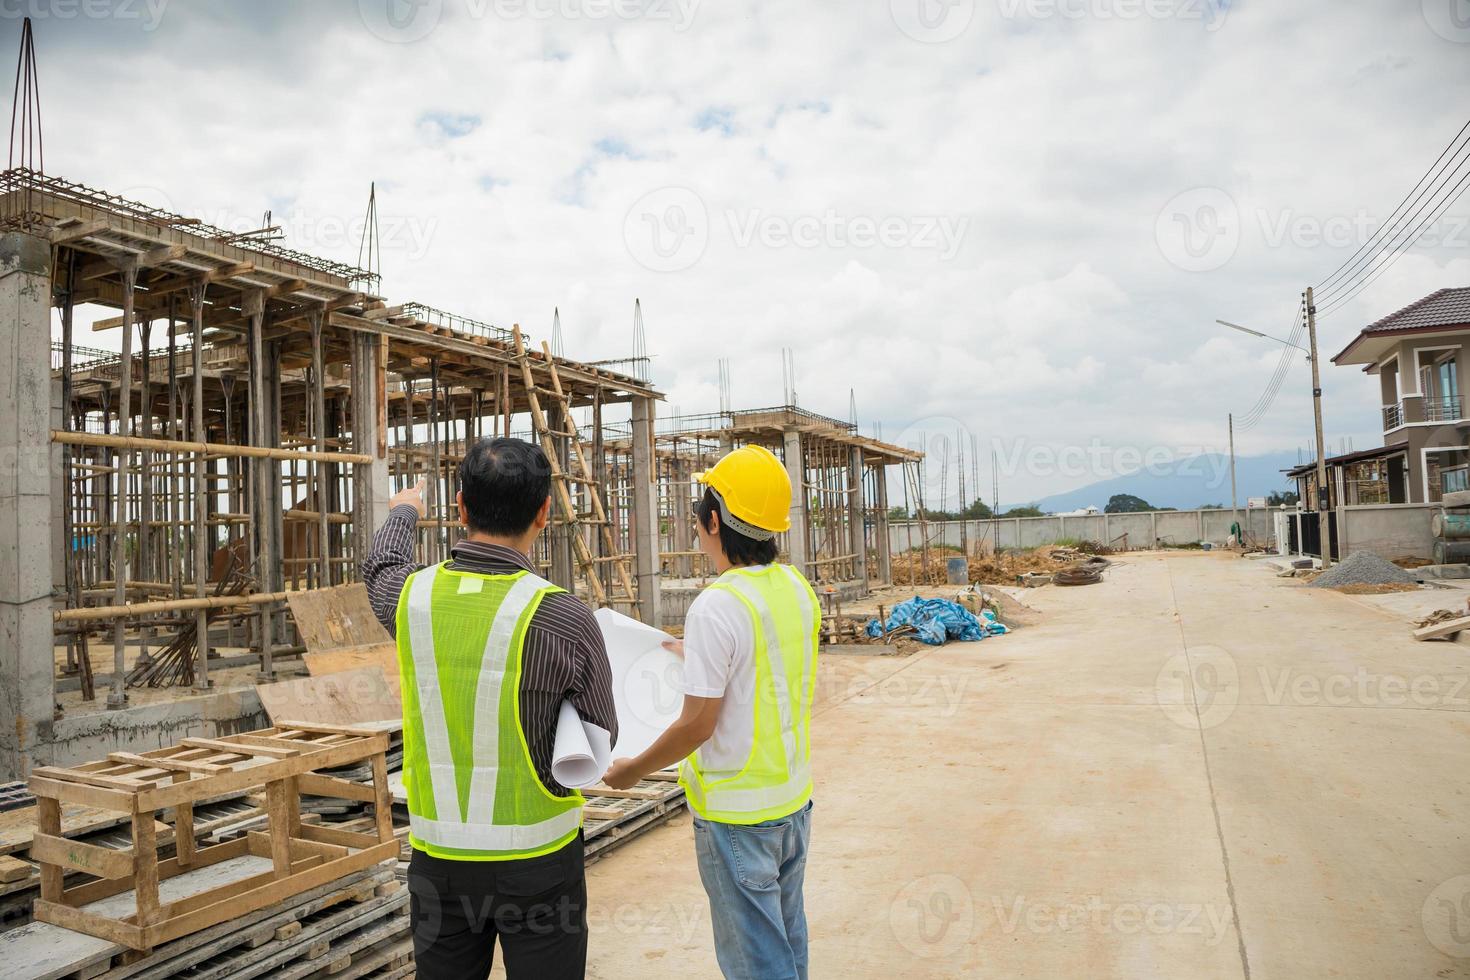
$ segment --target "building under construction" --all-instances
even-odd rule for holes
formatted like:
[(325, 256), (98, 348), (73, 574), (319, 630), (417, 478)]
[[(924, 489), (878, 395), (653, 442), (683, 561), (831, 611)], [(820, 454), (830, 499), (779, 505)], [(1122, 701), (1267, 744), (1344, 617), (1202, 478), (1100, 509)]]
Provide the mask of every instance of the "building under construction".
[[(382, 296), (376, 272), (289, 250), (270, 229), (236, 233), (22, 167), (0, 174), (0, 335), (3, 339), (3, 455), (8, 465), (0, 496), (6, 573), (0, 591), (0, 661), (12, 724), (4, 725), (7, 770), (201, 732), (209, 734), (259, 720), (253, 685), (298, 672), (302, 647), (287, 601), (293, 592), (350, 582), (394, 491), (426, 477), (429, 509), (417, 545), (425, 563), (446, 559), (457, 527), (454, 473), (469, 440), (505, 433), (539, 441), (553, 462), (553, 524), (534, 557), (550, 580), (650, 623), (677, 622), (710, 570), (697, 553), (688, 514), (698, 495), (691, 476), (734, 445), (764, 444), (785, 460), (798, 492), (781, 550), (821, 588), (848, 596), (888, 577), (885, 468), (918, 455), (862, 436), (849, 424), (790, 407), (656, 421), (657, 392), (647, 379), (646, 358), (596, 363), (564, 358), (520, 331)], [(76, 311), (100, 306), (116, 314), (82, 326)]]

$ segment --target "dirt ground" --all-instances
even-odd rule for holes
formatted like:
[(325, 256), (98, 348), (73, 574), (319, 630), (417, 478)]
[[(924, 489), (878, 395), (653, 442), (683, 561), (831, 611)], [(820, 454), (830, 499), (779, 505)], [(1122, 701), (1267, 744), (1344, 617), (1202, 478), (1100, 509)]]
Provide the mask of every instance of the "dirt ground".
[[(825, 657), (812, 733), (817, 787), (806, 891), (813, 977), (1077, 977), (1302, 978), (1470, 977), (1470, 796), (1463, 769), (1470, 738), (1470, 643), (1415, 643), (1404, 615), (1412, 595), (1350, 597), (1275, 578), (1272, 569), (1225, 554), (1130, 554), (1095, 587), (1031, 589), (1024, 598), (1040, 612), (1036, 625), (978, 643), (949, 645), (902, 658)], [(716, 977), (707, 906), (695, 866), (686, 816), (630, 843), (591, 868), (591, 977)]]

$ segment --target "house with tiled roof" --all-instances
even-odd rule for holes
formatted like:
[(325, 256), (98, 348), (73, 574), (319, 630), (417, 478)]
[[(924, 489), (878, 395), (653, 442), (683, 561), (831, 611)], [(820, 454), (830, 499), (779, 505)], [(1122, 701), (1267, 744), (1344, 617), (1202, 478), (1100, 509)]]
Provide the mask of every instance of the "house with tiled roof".
[[(1470, 419), (1465, 415), (1470, 379), (1470, 287), (1454, 287), (1435, 292), (1367, 326), (1331, 361), (1335, 364), (1360, 366), (1365, 373), (1379, 377), (1382, 408), (1383, 446), (1326, 460), (1329, 466), (1329, 497), (1332, 506), (1381, 503), (1434, 503), (1446, 492), (1470, 489)], [(1305, 500), (1315, 500), (1315, 471), (1292, 470)]]

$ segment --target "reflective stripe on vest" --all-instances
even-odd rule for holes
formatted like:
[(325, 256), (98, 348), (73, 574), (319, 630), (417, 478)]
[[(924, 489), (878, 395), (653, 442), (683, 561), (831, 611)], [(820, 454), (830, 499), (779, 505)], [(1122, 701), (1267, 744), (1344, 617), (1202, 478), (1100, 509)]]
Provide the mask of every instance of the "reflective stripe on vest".
[[(811, 786), (810, 753), (810, 711), (815, 682), (816, 620), (817, 601), (809, 584), (793, 567), (780, 565), (757, 575), (781, 575), (791, 589), (800, 620), (797, 624), (786, 623), (788, 637), (794, 632), (802, 641), (794, 649), (782, 643), (782, 633), (770, 603), (751, 574), (735, 570), (725, 574), (712, 586), (728, 589), (740, 597), (753, 617), (753, 627), (757, 636), (755, 696), (757, 703), (748, 707), (756, 716), (751, 754), (743, 771), (732, 773), (702, 771), (697, 753), (685, 761), (681, 773), (692, 808), (706, 818), (728, 823), (755, 822), (779, 818), (799, 809), (809, 797)], [(751, 763), (763, 756), (761, 739), (778, 738), (785, 771), (777, 778), (772, 774), (751, 772)], [(776, 707), (777, 731), (763, 725), (757, 706), (764, 697)], [(792, 692), (788, 667), (790, 657), (801, 657), (800, 690)], [(728, 701), (722, 711), (745, 707)]]
[[(456, 718), (456, 732), (463, 736), (467, 722), (471, 729), (469, 791), (463, 809), (459, 797), (459, 772), (451, 749), (450, 720), (447, 716), (434, 635), (434, 592), (441, 573), (475, 585), (469, 592), (478, 594), (487, 580), (512, 578), (446, 571), (433, 565), (412, 575), (403, 598), (408, 629), (407, 644), (400, 631), (400, 658), (406, 657), (413, 670), (414, 710), (405, 701), (405, 741), (420, 737), (434, 816), (412, 788), (409, 793), (411, 838), (414, 845), (443, 857), (481, 859), (522, 857), (552, 849), (578, 830), (582, 817), (580, 796), (556, 797), (542, 786), (525, 750), (519, 723), (519, 690), (505, 691), (505, 681), (514, 656), (517, 683), (522, 673), (516, 635), (534, 604), (555, 586), (528, 572), (517, 574), (496, 609), (477, 665), (472, 719)], [(515, 804), (503, 808), (519, 814), (533, 813), (540, 818), (518, 823), (496, 822), (497, 801)], [(502, 739), (514, 740), (505, 746), (514, 762), (508, 774), (501, 769)], [(423, 773), (415, 773), (410, 781), (417, 790), (424, 787)], [(515, 708), (508, 718), (502, 708), (507, 698)]]

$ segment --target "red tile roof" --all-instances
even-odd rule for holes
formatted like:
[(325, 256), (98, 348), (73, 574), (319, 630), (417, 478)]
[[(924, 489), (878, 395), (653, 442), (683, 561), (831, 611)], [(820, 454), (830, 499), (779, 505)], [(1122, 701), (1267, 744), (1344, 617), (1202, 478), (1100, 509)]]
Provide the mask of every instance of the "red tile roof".
[(1369, 336), (1462, 327), (1470, 328), (1470, 287), (1451, 287), (1438, 290), (1367, 326), (1333, 360), (1343, 357), (1360, 341)]

